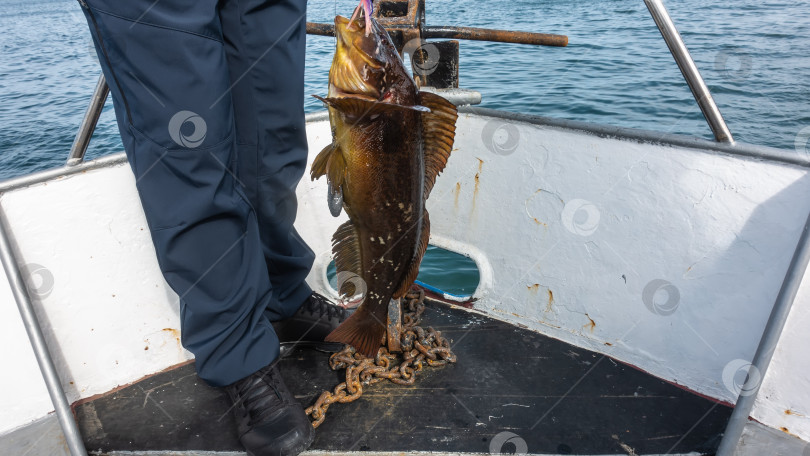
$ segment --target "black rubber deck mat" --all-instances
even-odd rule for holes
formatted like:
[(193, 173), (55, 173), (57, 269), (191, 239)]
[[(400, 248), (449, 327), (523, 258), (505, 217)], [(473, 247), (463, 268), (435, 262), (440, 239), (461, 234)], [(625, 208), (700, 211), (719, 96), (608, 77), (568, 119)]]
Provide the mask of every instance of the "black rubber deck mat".
[[(354, 403), (332, 405), (311, 449), (355, 451), (424, 451), (489, 452), (491, 443), (513, 439), (503, 446), (503, 452), (513, 452), (522, 439), (529, 454), (616, 454), (713, 453), (732, 409), (698, 396), (607, 357), (508, 324), (440, 304), (429, 303), (424, 315), (423, 326), (433, 326), (453, 341), (458, 363), (423, 371), (413, 386), (400, 386), (385, 382), (367, 388), (365, 394)], [(89, 451), (205, 450), (210, 451), (241, 450), (224, 391), (209, 387), (197, 378), (191, 363), (151, 377), (75, 407), (86, 445)], [(287, 384), (305, 407), (311, 405), (322, 391), (342, 381), (343, 373), (329, 370), (327, 353), (298, 349), (280, 363)]]

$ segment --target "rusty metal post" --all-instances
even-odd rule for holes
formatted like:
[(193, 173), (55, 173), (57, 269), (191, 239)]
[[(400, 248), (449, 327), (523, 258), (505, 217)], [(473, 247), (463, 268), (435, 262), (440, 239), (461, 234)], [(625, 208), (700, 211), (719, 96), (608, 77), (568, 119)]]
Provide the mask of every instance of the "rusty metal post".
[(568, 36), (562, 35), (489, 29), (470, 27), (440, 26), (424, 26), (422, 32), (423, 38), (444, 38), (487, 41), (560, 47), (565, 47), (568, 43)]
[(421, 31), (425, 20), (425, 13), (424, 0), (375, 0), (373, 16), (389, 33), (398, 51), (402, 56), (404, 47), (413, 46), (414, 43), (422, 43)]
[(421, 42), (421, 47), (412, 50), (410, 56), (413, 75), (419, 87), (454, 88), (459, 88), (459, 42), (455, 40), (448, 41)]
[[(439, 26), (425, 26), (425, 0), (374, 0), (374, 11), (372, 15), (388, 33), (397, 50), (403, 58), (406, 53), (410, 56), (412, 72), (414, 79), (419, 87), (432, 87), (444, 89), (459, 88), (459, 43), (455, 39), (462, 39), (553, 46), (567, 46), (569, 37), (562, 35), (498, 30), (469, 27)], [(306, 25), (308, 34), (334, 36), (334, 26), (330, 24), (310, 23)], [(451, 38), (451, 41), (425, 42), (427, 38)]]
[[(487, 29), (468, 27), (442, 26), (422, 26), (421, 38), (425, 39), (444, 38), (500, 42), (558, 47), (565, 47), (568, 43), (568, 37), (564, 35)], [(334, 26), (329, 24), (307, 22), (307, 33), (324, 36), (334, 36)], [(385, 25), (380, 21), (390, 34), (401, 33), (405, 30), (400, 25), (394, 26)]]
[(401, 299), (392, 299), (389, 304), (388, 310), (387, 329), (386, 338), (388, 351), (392, 353), (402, 351), (401, 344), (400, 344), (402, 332), (402, 322)]

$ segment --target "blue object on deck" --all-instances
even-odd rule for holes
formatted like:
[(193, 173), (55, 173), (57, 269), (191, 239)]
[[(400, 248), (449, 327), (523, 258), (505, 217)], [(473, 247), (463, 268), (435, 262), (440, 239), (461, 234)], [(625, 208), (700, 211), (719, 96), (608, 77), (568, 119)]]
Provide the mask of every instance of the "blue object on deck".
[(425, 283), (418, 280), (414, 283), (427, 290), (438, 294), (442, 296), (447, 296), (461, 300), (463, 300), (472, 297), (469, 295), (461, 295), (447, 292), (438, 288)]

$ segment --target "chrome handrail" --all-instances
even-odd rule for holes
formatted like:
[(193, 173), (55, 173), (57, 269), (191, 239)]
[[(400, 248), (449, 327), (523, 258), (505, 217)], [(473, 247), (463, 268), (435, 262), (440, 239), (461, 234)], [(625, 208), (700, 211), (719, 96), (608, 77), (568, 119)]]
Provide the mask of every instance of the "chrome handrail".
[(63, 389), (32, 304), (28, 289), (18, 265), (8, 237), (7, 225), (4, 212), (0, 207), (0, 261), (5, 271), (32, 348), (65, 437), (67, 445), (72, 456), (86, 456), (87, 454), (80, 432)]
[(717, 452), (717, 456), (733, 456), (735, 452), (758, 395), (759, 389), (769, 366), (788, 317), (810, 261), (810, 214), (805, 223), (802, 233), (765, 328), (762, 335), (748, 373), (749, 379), (754, 378), (751, 382), (755, 382), (751, 389), (747, 389), (744, 394), (740, 394), (733, 410)]
[(734, 142), (732, 135), (710, 92), (662, 1), (663, 0), (644, 0), (646, 5), (687, 83), (702, 113), (718, 142)]
[(89, 105), (83, 118), (76, 136), (72, 145), (66, 165), (69, 166), (74, 166), (82, 162), (104, 106), (110, 90), (102, 73), (99, 78)]

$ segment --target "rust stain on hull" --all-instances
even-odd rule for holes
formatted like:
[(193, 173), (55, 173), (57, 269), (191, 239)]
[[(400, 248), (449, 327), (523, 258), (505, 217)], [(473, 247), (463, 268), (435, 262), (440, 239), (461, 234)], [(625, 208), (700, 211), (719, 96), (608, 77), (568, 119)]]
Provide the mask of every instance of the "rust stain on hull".
[(162, 331), (169, 332), (179, 343), (180, 339), (180, 333), (178, 329), (170, 328), (163, 328)]
[(475, 211), (476, 205), (476, 201), (479, 190), (480, 184), (480, 175), (482, 172), (482, 168), (484, 161), (477, 157), (478, 163), (479, 161), (478, 167), (478, 171), (475, 175), (474, 180), (475, 180), (473, 197), (472, 201), (473, 211)]
[(799, 438), (797, 437), (799, 436), (795, 434), (789, 431), (790, 430), (786, 427), (783, 426), (779, 428), (781, 431), (791, 436)]
[(552, 308), (554, 301), (553, 293), (551, 289), (547, 290), (548, 297), (548, 301), (546, 309), (546, 313), (552, 310)]
[(594, 320), (586, 313), (585, 315), (588, 319), (590, 323), (583, 325), (583, 328), (588, 328), (591, 333), (593, 333), (596, 326), (596, 324)]
[(460, 182), (457, 182), (453, 191), (454, 195), (454, 207), (456, 211), (458, 210), (459, 206), (459, 198), (461, 189), (461, 185)]

